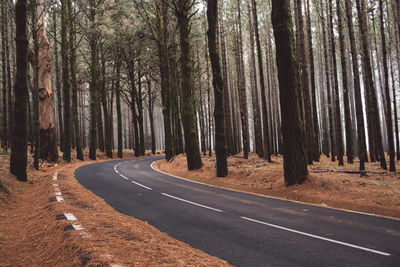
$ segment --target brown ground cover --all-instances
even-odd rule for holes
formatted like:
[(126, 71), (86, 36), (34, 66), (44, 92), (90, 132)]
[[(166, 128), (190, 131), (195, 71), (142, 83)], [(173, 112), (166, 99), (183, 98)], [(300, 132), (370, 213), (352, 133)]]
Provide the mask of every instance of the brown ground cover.
[[(135, 219), (121, 214), (116, 211), (95, 195), (81, 186), (74, 178), (73, 173), (77, 167), (94, 162), (90, 161), (56, 164), (44, 164), (38, 172), (29, 167), (29, 183), (21, 183), (8, 173), (8, 156), (2, 155), (0, 159), (0, 182), (6, 186), (12, 194), (7, 194), (0, 190), (0, 266), (141, 266), (229, 266), (226, 262), (206, 254), (172, 238), (144, 222)], [(61, 216), (65, 213), (73, 213), (84, 230), (71, 230), (71, 222)], [(53, 183), (57, 183), (65, 201), (56, 202)], [(53, 182), (52, 178), (55, 172), (58, 172), (58, 180)], [(133, 153), (128, 152), (123, 157), (127, 157)], [(99, 154), (100, 159), (105, 157)]]
[[(228, 158), (229, 177), (221, 178), (215, 176), (215, 157), (203, 157), (204, 166), (198, 170), (189, 172), (187, 168), (186, 157), (182, 155), (176, 157), (169, 163), (163, 160), (156, 163), (155, 167), (165, 172), (189, 179), (216, 186), (285, 199), (329, 207), (363, 212), (400, 219), (400, 184), (399, 173), (392, 173), (380, 169), (379, 163), (366, 163), (367, 176), (362, 177), (358, 174), (340, 172), (346, 170), (358, 171), (358, 161), (353, 164), (347, 164), (343, 167), (339, 167), (337, 162), (334, 162), (322, 155), (321, 161), (309, 167), (309, 178), (304, 184), (288, 187), (284, 185), (282, 156), (273, 156), (273, 163), (267, 163), (253, 153), (247, 160), (239, 156)], [(399, 161), (395, 167), (400, 168)]]

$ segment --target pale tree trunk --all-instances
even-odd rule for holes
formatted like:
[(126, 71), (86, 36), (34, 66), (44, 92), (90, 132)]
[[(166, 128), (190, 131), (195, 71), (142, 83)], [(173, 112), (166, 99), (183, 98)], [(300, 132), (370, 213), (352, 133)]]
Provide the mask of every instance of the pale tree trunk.
[(56, 135), (55, 113), (53, 93), (51, 80), (52, 58), (52, 46), (47, 36), (45, 28), (45, 17), (43, 0), (39, 0), (38, 3), (37, 13), (38, 17), (37, 25), (37, 36), (39, 44), (39, 79), (38, 83), (39, 87), (39, 109), (40, 131), (40, 158), (52, 162), (56, 162), (58, 159), (58, 153)]

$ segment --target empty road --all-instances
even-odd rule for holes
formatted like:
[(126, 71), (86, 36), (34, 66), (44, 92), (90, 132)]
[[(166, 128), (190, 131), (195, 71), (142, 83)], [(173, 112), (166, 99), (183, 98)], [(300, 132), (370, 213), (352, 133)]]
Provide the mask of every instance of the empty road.
[(303, 204), (213, 187), (177, 178), (154, 170), (151, 164), (163, 157), (130, 159), (96, 163), (78, 168), (75, 173), (77, 180), (85, 187), (103, 199), (119, 212), (147, 222), (167, 234), (207, 253), (225, 260), (236, 266), (400, 266), (400, 220), (397, 220)]

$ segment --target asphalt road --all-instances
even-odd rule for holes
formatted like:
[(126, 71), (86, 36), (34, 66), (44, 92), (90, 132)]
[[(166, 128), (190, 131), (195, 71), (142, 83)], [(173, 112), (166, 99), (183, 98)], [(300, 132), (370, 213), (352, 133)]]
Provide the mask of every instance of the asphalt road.
[(151, 164), (162, 157), (122, 160), (97, 163), (80, 167), (74, 173), (79, 182), (104, 200), (119, 212), (147, 222), (162, 231), (173, 237), (205, 252), (223, 259), (236, 266), (400, 266), (400, 220), (396, 220), (363, 214), (308, 205), (213, 187), (176, 178), (153, 170)]

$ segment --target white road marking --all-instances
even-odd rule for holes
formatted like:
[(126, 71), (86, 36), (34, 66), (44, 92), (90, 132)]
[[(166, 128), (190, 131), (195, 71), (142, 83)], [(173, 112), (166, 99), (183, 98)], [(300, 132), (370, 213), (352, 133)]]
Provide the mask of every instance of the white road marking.
[(257, 223), (265, 225), (279, 229), (291, 232), (310, 237), (330, 242), (345, 246), (346, 246), (362, 250), (374, 253), (385, 256), (391, 256), (391, 254), (384, 252), (364, 247), (344, 242), (331, 239), (311, 234), (299, 231), (284, 227), (273, 224), (272, 224), (257, 220), (246, 217), (240, 217), (243, 219)]
[(223, 212), (223, 211), (218, 209), (207, 206), (194, 202), (190, 201), (177, 197), (164, 193), (162, 193), (162, 195), (178, 200), (194, 205), (208, 209), (219, 212)]
[(53, 184), (54, 187), (58, 187), (60, 185), (56, 184)]
[(57, 171), (53, 176), (53, 180), (57, 180), (58, 175)]
[(62, 195), (61, 192), (55, 192), (56, 197), (57, 196), (61, 196)]
[(125, 176), (121, 174), (119, 174), (123, 179), (127, 180), (129, 179)]
[(83, 230), (83, 227), (79, 224), (72, 224), (72, 227), (76, 230)]
[(71, 213), (64, 213), (64, 217), (65, 216), (67, 220), (76, 221), (77, 221), (77, 218)]
[(152, 190), (152, 188), (146, 186), (134, 181), (131, 181), (132, 183), (142, 187), (149, 190)]
[(60, 196), (56, 196), (56, 200), (59, 202), (64, 200), (64, 198)]

